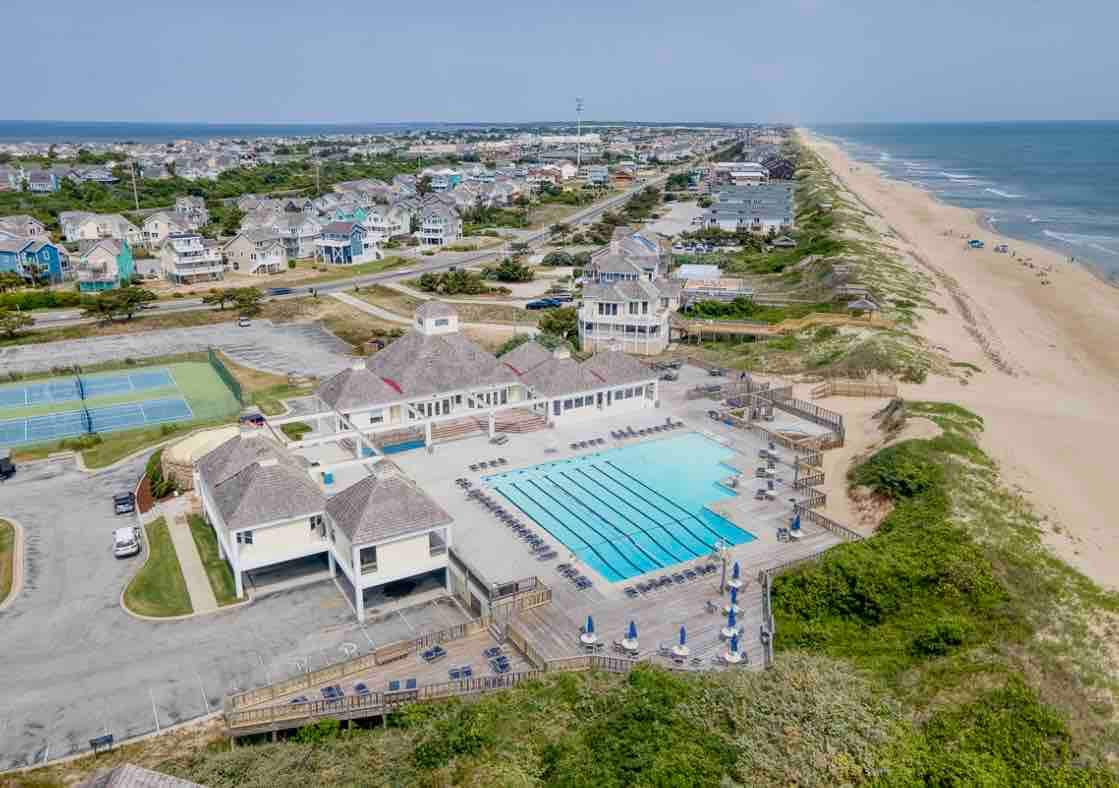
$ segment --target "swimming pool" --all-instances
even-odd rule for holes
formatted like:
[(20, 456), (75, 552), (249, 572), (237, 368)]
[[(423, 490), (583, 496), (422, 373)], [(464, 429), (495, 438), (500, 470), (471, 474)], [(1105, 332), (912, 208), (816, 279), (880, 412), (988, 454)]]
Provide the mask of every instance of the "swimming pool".
[(754, 540), (753, 536), (706, 507), (710, 504), (735, 494), (719, 482), (735, 472), (723, 462), (734, 456), (734, 452), (697, 433), (689, 434), (608, 450), (486, 477), (488, 484), (609, 581), (616, 582), (710, 554), (718, 540), (734, 546)]

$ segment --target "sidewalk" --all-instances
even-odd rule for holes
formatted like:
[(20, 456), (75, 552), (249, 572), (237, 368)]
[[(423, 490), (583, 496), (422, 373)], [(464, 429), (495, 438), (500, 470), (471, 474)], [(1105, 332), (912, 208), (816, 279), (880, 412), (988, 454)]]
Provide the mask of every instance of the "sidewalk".
[(166, 502), (158, 507), (168, 523), (168, 531), (175, 549), (188, 590), (194, 615), (217, 611), (218, 607), (209, 579), (197, 550), (187, 519), (187, 515), (191, 509), (190, 496), (184, 495)]

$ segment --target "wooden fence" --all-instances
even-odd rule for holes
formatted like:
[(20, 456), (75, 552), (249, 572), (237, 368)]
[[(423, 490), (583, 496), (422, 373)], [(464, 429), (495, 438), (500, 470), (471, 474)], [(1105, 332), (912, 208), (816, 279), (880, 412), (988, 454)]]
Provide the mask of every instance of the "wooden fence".
[(798, 503), (794, 505), (794, 511), (810, 522), (826, 529), (848, 541), (863, 541), (863, 536), (814, 510), (813, 505), (822, 505), (826, 500), (826, 496), (820, 495), (823, 500), (816, 504), (816, 495), (804, 503)]
[(891, 381), (882, 382), (870, 381), (852, 381), (828, 380), (813, 387), (811, 391), (811, 398), (816, 399), (831, 396), (870, 397), (896, 397), (898, 392), (897, 384)]
[[(335, 682), (347, 676), (366, 671), (431, 647), (433, 645), (469, 637), (485, 630), (496, 623), (494, 615), (486, 614), (479, 618), (409, 640), (400, 641), (382, 646), (367, 654), (340, 662), (262, 687), (228, 696), (226, 700), (226, 708), (234, 710), (265, 703), (295, 692)], [(549, 603), (551, 599), (551, 589), (539, 583), (536, 591), (527, 593), (520, 597), (509, 598), (502, 604), (506, 609), (517, 610), (527, 609)]]
[(825, 476), (823, 471), (797, 477), (793, 483), (793, 489), (800, 490), (821, 485), (825, 482)]

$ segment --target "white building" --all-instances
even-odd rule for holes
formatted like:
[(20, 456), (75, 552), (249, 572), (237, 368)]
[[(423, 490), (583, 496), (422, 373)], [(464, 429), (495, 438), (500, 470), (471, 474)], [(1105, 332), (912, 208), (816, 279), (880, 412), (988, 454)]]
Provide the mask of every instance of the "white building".
[(191, 284), (206, 281), (223, 280), (225, 267), (222, 253), (216, 242), (212, 244), (198, 234), (186, 232), (173, 234), (167, 237), (160, 249), (160, 266), (164, 277), (175, 284)]
[(285, 244), (274, 232), (266, 229), (249, 229), (239, 233), (221, 248), (227, 265), (239, 273), (256, 275), (281, 273), (287, 269), (288, 259)]

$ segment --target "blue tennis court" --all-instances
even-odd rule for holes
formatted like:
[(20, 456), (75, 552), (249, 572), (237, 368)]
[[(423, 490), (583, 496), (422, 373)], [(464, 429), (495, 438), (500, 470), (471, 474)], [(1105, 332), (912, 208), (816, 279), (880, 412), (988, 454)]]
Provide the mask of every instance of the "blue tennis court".
[[(89, 417), (93, 432), (110, 432), (158, 423), (192, 419), (194, 414), (187, 402), (181, 398), (164, 398), (88, 409)], [(81, 435), (88, 432), (83, 410), (79, 409), (21, 419), (0, 420), (0, 445), (11, 446), (49, 441)]]
[(628, 446), (487, 477), (487, 482), (587, 564), (612, 583), (710, 554), (719, 540), (732, 546), (752, 541), (755, 537), (709, 509), (707, 505), (735, 494), (720, 483), (735, 471), (723, 463), (735, 453), (695, 432), (673, 438)]
[[(176, 382), (166, 368), (128, 373), (116, 373), (81, 377), (81, 383), (86, 399), (123, 394), (173, 386)], [(36, 383), (0, 387), (0, 409), (20, 407), (58, 402), (68, 402), (82, 399), (77, 377), (70, 377)]]

